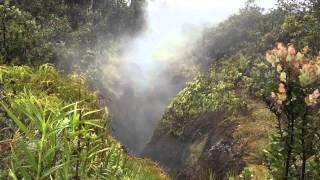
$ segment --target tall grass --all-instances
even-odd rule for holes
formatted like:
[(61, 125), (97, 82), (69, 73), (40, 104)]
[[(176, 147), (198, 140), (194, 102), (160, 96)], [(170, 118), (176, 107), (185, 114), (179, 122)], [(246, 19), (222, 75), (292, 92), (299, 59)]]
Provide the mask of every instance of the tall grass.
[(37, 180), (44, 179), (133, 179), (160, 179), (158, 177), (143, 171), (143, 167), (122, 152), (120, 145), (107, 136), (106, 130), (102, 125), (101, 119), (91, 119), (97, 111), (93, 111), (87, 112), (80, 108), (78, 102), (62, 108), (58, 111), (53, 111), (46, 108), (47, 105), (37, 100), (37, 98), (30, 93), (25, 99), (19, 101), (19, 103), (14, 102), (10, 106), (2, 102), (1, 105), (11, 119), (12, 119), (19, 130), (16, 131), (14, 143), (11, 148), (11, 158), (9, 166), (9, 176), (13, 179), (33, 179)]
[(2, 109), (13, 123), (15, 127), (12, 136), (6, 140), (6, 144), (9, 145), (8, 156), (4, 162), (0, 162), (0, 164), (7, 168), (6, 174), (0, 176), (12, 179), (33, 179), (37, 180), (44, 179), (134, 179), (168, 179), (165, 175), (161, 176), (161, 172), (156, 166), (148, 164), (143, 160), (139, 160), (128, 155), (123, 151), (120, 144), (110, 137), (106, 123), (106, 112), (103, 110), (95, 110), (95, 96), (86, 89), (82, 81), (75, 77), (61, 79), (60, 75), (50, 66), (44, 66), (35, 71), (27, 67), (18, 67), (2, 68), (3, 71), (0, 70), (0, 81), (2, 81), (6, 95), (0, 102)]

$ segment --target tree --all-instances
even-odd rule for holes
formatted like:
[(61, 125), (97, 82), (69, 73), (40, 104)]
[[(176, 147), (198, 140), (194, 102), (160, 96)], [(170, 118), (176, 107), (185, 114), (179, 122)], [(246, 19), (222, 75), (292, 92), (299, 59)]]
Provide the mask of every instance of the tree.
[(50, 45), (44, 42), (43, 33), (40, 27), (30, 13), (23, 11), (16, 7), (10, 5), (10, 1), (5, 1), (4, 4), (0, 5), (0, 12), (1, 16), (0, 23), (0, 41), (1, 45), (0, 54), (3, 58), (2, 59), (2, 63), (30, 64), (34, 64), (37, 60), (42, 59), (43, 62), (50, 58), (51, 54), (48, 51)]
[(316, 48), (320, 46), (320, 28), (318, 24), (320, 23), (320, 1), (316, 0), (307, 0), (303, 1), (299, 0), (278, 0), (278, 7), (287, 15), (284, 22), (281, 27), (281, 32), (282, 36), (286, 37), (287, 43), (291, 43), (296, 45), (300, 49), (308, 45), (312, 54), (317, 55), (319, 50)]
[(289, 13), (300, 13), (302, 14), (307, 12), (307, 13), (311, 12), (316, 14), (319, 15), (320, 9), (320, 2), (317, 0), (278, 0), (278, 6), (283, 10)]
[(298, 54), (292, 44), (286, 47), (279, 42), (278, 47), (267, 53), (266, 59), (272, 66), (277, 71), (278, 87), (276, 91), (271, 93), (271, 99), (270, 107), (277, 116), (279, 121), (279, 132), (274, 138), (274, 142), (270, 150), (271, 158), (271, 169), (276, 179), (290, 179), (299, 177), (303, 180), (312, 178), (317, 176), (317, 170), (313, 172), (314, 164), (318, 160), (319, 153), (316, 149), (319, 145), (319, 129), (317, 125), (319, 113), (318, 111), (320, 94), (319, 90), (320, 66), (320, 57), (307, 56), (308, 48), (304, 48)]

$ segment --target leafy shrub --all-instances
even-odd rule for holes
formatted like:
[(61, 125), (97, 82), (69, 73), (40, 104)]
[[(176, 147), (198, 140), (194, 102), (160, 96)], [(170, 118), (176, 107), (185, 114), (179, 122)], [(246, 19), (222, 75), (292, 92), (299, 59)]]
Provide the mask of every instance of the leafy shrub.
[(44, 36), (45, 32), (41, 28), (34, 17), (30, 13), (23, 11), (16, 7), (11, 5), (7, 0), (0, 4), (0, 12), (3, 16), (0, 27), (2, 28), (0, 39), (1, 45), (0, 49), (1, 63), (26, 64), (39, 64), (39, 60), (41, 59), (42, 63), (47, 62), (51, 59), (53, 55), (52, 48), (52, 44), (48, 42), (45, 42), (46, 40)]
[(186, 124), (197, 118), (200, 115), (204, 113), (226, 111), (232, 114), (232, 111), (244, 105), (245, 94), (239, 88), (246, 86), (243, 82), (246, 82), (247, 77), (241, 73), (245, 69), (246, 63), (242, 62), (242, 66), (239, 66), (239, 61), (232, 62), (233, 59), (229, 59), (220, 64), (216, 64), (206, 73), (200, 75), (192, 81), (188, 83), (187, 87), (178, 94), (173, 100), (161, 120), (161, 126), (164, 131), (177, 136), (181, 136), (183, 135)]

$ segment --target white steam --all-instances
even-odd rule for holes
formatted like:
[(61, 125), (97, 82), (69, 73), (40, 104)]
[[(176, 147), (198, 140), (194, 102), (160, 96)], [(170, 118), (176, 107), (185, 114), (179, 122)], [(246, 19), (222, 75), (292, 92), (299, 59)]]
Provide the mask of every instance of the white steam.
[[(208, 25), (216, 24), (225, 19), (232, 14), (236, 13), (245, 4), (245, 0), (156, 0), (148, 2), (147, 11), (147, 20), (148, 28), (143, 34), (135, 38), (132, 43), (126, 45), (125, 51), (119, 59), (120, 76), (116, 79), (121, 82), (115, 90), (119, 97), (117, 104), (114, 109), (121, 108), (117, 114), (115, 114), (112, 124), (114, 130), (114, 134), (122, 143), (135, 152), (139, 152), (149, 140), (171, 98), (182, 88), (183, 84), (173, 84), (170, 76), (165, 73), (168, 67), (168, 62), (175, 56), (183, 51), (184, 47), (190, 39), (195, 38), (202, 32), (198, 30)], [(276, 0), (259, 0), (257, 4), (267, 8), (274, 6)]]

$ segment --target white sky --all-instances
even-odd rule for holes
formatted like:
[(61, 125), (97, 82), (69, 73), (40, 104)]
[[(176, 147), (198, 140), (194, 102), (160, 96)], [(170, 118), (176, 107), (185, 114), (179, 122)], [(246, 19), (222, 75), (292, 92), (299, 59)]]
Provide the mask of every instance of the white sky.
[[(246, 0), (167, 0), (166, 2), (171, 6), (176, 7), (180, 7), (190, 9), (199, 9), (197, 10), (210, 9), (216, 7), (229, 8), (239, 8), (244, 4)], [(256, 2), (260, 5), (264, 7), (272, 7), (273, 5), (276, 1), (274, 0), (257, 0)]]
[[(216, 23), (221, 21), (225, 19), (232, 14), (236, 13), (242, 7), (244, 7), (246, 0), (154, 0), (154, 1), (149, 8), (153, 9), (153, 8), (157, 9), (159, 14), (156, 15), (160, 21), (171, 21), (188, 23), (193, 24), (212, 23)], [(270, 8), (275, 6), (276, 0), (257, 0), (258, 5), (265, 8)], [(152, 9), (150, 13), (154, 12)]]

